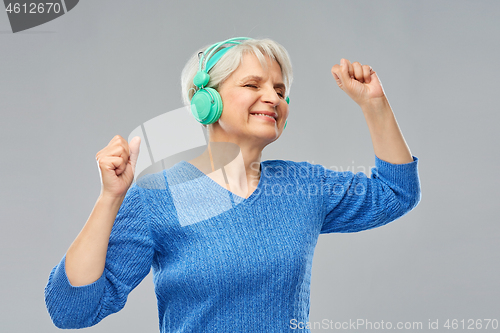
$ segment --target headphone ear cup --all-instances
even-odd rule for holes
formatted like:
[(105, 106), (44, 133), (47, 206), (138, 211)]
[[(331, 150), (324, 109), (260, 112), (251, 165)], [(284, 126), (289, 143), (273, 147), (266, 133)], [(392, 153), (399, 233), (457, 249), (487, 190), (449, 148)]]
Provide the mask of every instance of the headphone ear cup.
[[(286, 100), (287, 104), (289, 104), (290, 100), (289, 102), (289, 97), (287, 96), (285, 100)], [(287, 120), (286, 120), (283, 130), (286, 129), (287, 124)]]
[(216, 122), (220, 117), (223, 109), (222, 100), (220, 95), (215, 89), (211, 88), (203, 88), (196, 92), (193, 96), (191, 100), (191, 111), (196, 120), (201, 123), (205, 125), (211, 124)]

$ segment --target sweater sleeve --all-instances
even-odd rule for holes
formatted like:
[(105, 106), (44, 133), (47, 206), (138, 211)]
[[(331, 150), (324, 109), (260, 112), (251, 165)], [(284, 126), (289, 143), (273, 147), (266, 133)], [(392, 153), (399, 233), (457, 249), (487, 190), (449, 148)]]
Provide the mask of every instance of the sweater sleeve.
[(45, 300), (47, 309), (54, 324), (59, 328), (82, 328), (95, 325), (107, 316), (120, 310), (124, 307), (129, 293), (139, 284), (150, 271), (154, 249), (153, 243), (143, 205), (139, 187), (134, 182), (129, 189), (119, 210), (113, 225), (108, 245), (105, 267), (102, 276), (93, 283), (82, 286), (74, 286), (70, 284), (65, 269), (65, 256), (51, 271), (45, 290)]
[(375, 168), (372, 168), (372, 177), (368, 178), (365, 173), (359, 172), (355, 174), (350, 171), (341, 172), (330, 170), (326, 170), (322, 178), (324, 209), (324, 220), (320, 233), (327, 233), (338, 232), (342, 233), (357, 232), (382, 226), (404, 215), (417, 206), (421, 199), (420, 182), (418, 172), (418, 157), (412, 156), (414, 161), (404, 164), (394, 164), (381, 160), (375, 155)]

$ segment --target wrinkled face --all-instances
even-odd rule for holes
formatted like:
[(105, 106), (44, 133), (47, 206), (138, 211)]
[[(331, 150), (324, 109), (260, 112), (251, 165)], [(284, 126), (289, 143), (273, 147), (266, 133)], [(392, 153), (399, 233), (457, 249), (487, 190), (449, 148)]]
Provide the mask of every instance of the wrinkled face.
[(252, 53), (245, 53), (240, 65), (220, 86), (218, 90), (222, 98), (223, 110), (221, 117), (212, 129), (211, 136), (214, 140), (229, 141), (239, 143), (248, 143), (248, 140), (262, 148), (274, 141), (281, 135), (289, 112), (288, 105), (285, 100), (286, 93), (279, 64), (275, 61), (266, 56), (268, 66), (267, 71), (263, 69), (257, 57)]

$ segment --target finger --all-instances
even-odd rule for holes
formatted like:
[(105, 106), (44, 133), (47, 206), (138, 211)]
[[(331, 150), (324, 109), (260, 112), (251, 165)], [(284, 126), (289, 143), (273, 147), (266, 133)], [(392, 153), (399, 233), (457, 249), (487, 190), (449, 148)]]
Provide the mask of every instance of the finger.
[(341, 76), (340, 72), (341, 70), (341, 66), (337, 64), (335, 64), (332, 68), (331, 70), (332, 74), (338, 85), (338, 86), (342, 88), (342, 81), (340, 76)]
[(96, 155), (96, 159), (97, 159), (99, 155), (108, 154), (117, 154), (117, 156), (121, 155), (122, 154), (118, 152), (121, 146), (125, 151), (128, 151), (128, 147), (127, 141), (124, 140), (120, 135), (116, 135), (108, 144), (105, 148), (101, 149)]
[(129, 156), (130, 152), (129, 153), (129, 148), (128, 143), (126, 143), (124, 144), (120, 142), (120, 143), (113, 147), (110, 147), (109, 152), (109, 154), (116, 156), (125, 156), (123, 155)]
[(363, 65), (362, 68), (364, 80), (365, 83), (369, 83), (371, 82), (371, 78), (372, 70), (371, 66), (367, 65)]
[(346, 63), (348, 67), (348, 71), (349, 75), (350, 78), (354, 78), (354, 70), (352, 65), (348, 59), (345, 59)]
[(130, 151), (130, 160), (132, 167), (133, 165), (133, 170), (135, 170), (135, 166), (137, 161), (140, 149), (140, 146), (141, 138), (137, 136), (131, 140), (129, 145)]
[(355, 79), (362, 83), (364, 82), (363, 70), (361, 65), (359, 62), (355, 62), (351, 65), (353, 66), (354, 76)]
[(116, 175), (118, 176), (123, 173), (126, 169), (128, 160), (122, 157), (110, 157), (109, 161), (113, 166), (115, 170)]
[(101, 169), (112, 170), (114, 170), (117, 176), (121, 174), (126, 168), (126, 163), (123, 157), (111, 156), (106, 156), (108, 157), (103, 157), (99, 159), (99, 165)]
[(128, 158), (129, 156), (129, 148), (120, 144), (116, 144), (115, 146), (111, 146), (104, 149), (98, 153), (98, 156), (112, 156)]
[[(341, 72), (337, 73), (341, 75), (339, 77), (341, 80), (344, 87), (350, 79), (350, 77), (348, 67), (348, 63), (347, 63), (346, 59), (342, 58), (341, 60), (340, 71)], [(343, 88), (342, 86), (341, 88)]]
[(119, 135), (115, 135), (110, 141), (108, 145), (111, 145), (121, 140), (123, 138)]

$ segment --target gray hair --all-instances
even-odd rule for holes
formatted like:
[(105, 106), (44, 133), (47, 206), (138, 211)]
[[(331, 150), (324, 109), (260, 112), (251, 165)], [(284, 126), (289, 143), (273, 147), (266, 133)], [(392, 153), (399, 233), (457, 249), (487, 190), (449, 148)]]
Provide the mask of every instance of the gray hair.
[[(290, 58), (285, 48), (273, 40), (267, 38), (265, 39), (256, 39), (244, 40), (229, 50), (222, 57), (212, 68), (209, 72), (210, 80), (206, 86), (218, 90), (219, 86), (238, 68), (245, 53), (252, 53), (256, 55), (262, 67), (267, 71), (267, 63), (265, 59), (266, 54), (271, 59), (276, 61), (280, 65), (285, 89), (285, 98), (289, 95), (293, 78), (292, 66)], [(195, 52), (188, 61), (183, 70), (181, 76), (182, 96), (183, 102), (186, 106), (190, 105), (191, 100), (197, 88), (194, 84), (193, 80), (199, 68), (199, 59), (198, 54), (205, 51), (212, 44), (204, 47)], [(226, 43), (220, 47), (228, 46)]]

